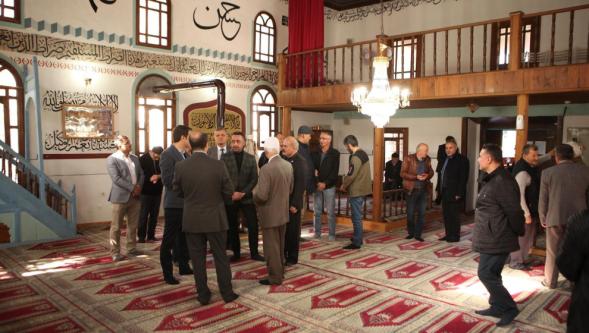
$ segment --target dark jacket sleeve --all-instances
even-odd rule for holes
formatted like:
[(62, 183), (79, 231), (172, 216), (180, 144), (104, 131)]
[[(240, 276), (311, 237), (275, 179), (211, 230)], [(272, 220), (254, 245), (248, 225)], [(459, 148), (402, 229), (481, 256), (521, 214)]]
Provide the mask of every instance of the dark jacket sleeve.
[(177, 195), (180, 198), (184, 198), (184, 195), (183, 190), (181, 184), (181, 173), (180, 169), (182, 166), (182, 162), (178, 162), (180, 163), (175, 164), (174, 173), (173, 171), (172, 178), (173, 178), (172, 183), (170, 187)]
[[(247, 184), (245, 184), (242, 190), (242, 192), (246, 193), (244, 197), (251, 198), (252, 196), (252, 192), (253, 188), (257, 185), (258, 179), (258, 170), (256, 166), (256, 164), (255, 157), (251, 156), (247, 156), (247, 157), (250, 161), (250, 163), (248, 163), (249, 170), (249, 178)], [(244, 156), (244, 160), (241, 164), (245, 164), (245, 160), (246, 156)]]
[(227, 168), (223, 162), (220, 166), (223, 168), (222, 175), (222, 192), (223, 198), (226, 204), (231, 203), (232, 201), (232, 195), (234, 192), (234, 186), (229, 175)]
[(437, 157), (436, 155), (437, 161), (436, 172), (441, 172), (444, 162), (446, 158), (445, 148), (445, 144), (438, 146)]
[(469, 174), (469, 160), (465, 157), (463, 157), (460, 164), (459, 173), (458, 195), (462, 198), (465, 198), (466, 194), (466, 187), (468, 182)]
[(575, 282), (579, 281), (585, 261), (587, 261), (587, 253), (584, 244), (586, 244), (587, 240), (589, 228), (587, 226), (589, 223), (589, 210), (583, 210), (585, 211), (572, 216), (568, 221), (568, 226), (561, 253), (557, 257), (556, 263), (561, 273), (569, 280)]
[(160, 160), (160, 164), (161, 176), (162, 182), (166, 188), (166, 189), (170, 190), (173, 188), (174, 172), (174, 168), (175, 162), (169, 151), (168, 151), (161, 154)]
[(303, 194), (305, 190), (305, 179), (307, 171), (306, 172), (307, 165), (306, 161), (302, 158), (296, 159), (293, 165), (294, 181), (294, 187), (289, 199), (289, 203), (291, 207), (295, 207), (299, 212), (303, 205)]
[(330, 168), (329, 173), (326, 179), (325, 178), (326, 187), (328, 188), (336, 185), (336, 184), (338, 180), (339, 166), (340, 160), (340, 154), (337, 150), (332, 150), (332, 152), (329, 157), (330, 157)]
[(525, 219), (523, 210), (521, 208), (519, 187), (513, 178), (508, 178), (504, 188), (500, 189), (498, 187), (497, 191), (500, 191), (499, 195), (501, 199), (498, 202), (506, 216), (507, 217), (510, 229), (518, 236), (523, 236), (525, 232)]

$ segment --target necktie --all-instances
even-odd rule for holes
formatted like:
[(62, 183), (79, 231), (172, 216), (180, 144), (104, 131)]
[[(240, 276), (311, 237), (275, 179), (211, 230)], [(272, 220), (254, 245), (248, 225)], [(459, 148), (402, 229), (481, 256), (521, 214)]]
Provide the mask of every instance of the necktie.
[(220, 160), (221, 156), (223, 156), (223, 155), (225, 151), (224, 147), (223, 149), (222, 147), (220, 151), (221, 152), (219, 158)]

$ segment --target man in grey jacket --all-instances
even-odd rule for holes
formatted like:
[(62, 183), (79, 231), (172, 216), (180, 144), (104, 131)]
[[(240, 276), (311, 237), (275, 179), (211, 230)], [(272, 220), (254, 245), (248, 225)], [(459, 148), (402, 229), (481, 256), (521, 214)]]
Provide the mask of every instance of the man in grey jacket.
[(589, 168), (581, 164), (573, 162), (574, 154), (573, 146), (566, 144), (560, 144), (555, 149), (556, 166), (551, 167), (543, 171), (540, 183), (540, 196), (538, 210), (541, 225), (546, 229), (546, 258), (543, 285), (551, 289), (556, 288), (559, 272), (555, 263), (566, 229), (568, 219), (573, 215), (587, 208), (587, 192), (589, 188)]
[(286, 161), (279, 156), (280, 148), (280, 144), (277, 138), (271, 137), (265, 141), (264, 146), (265, 153), (269, 160), (268, 162), (260, 171), (258, 182), (257, 186), (253, 189), (253, 197), (258, 209), (263, 237), (263, 247), (268, 269), (268, 278), (260, 280), (260, 284), (267, 285), (281, 285), (284, 278), (284, 268), (285, 260), (284, 256), (286, 224), (289, 222), (289, 196), (293, 189), (293, 183), (294, 179), (292, 166)]
[(480, 253), (480, 259), (478, 269), (478, 277), (489, 293), (489, 309), (475, 311), (478, 315), (490, 316), (500, 318), (497, 326), (507, 326), (515, 319), (519, 311), (511, 295), (503, 285), (501, 275), (504, 265), (509, 254), (519, 248), (518, 237), (524, 235), (524, 214), (519, 203), (519, 189), (515, 180), (506, 170), (503, 165), (501, 148), (494, 144), (485, 144), (480, 152), (478, 160), (480, 169), (483, 173), (479, 181), (481, 185), (476, 204), (475, 219), (472, 241), (473, 250)]
[(136, 243), (137, 227), (139, 218), (141, 186), (143, 183), (144, 174), (137, 156), (130, 154), (132, 145), (130, 140), (127, 136), (119, 135), (115, 141), (118, 150), (107, 158), (107, 171), (112, 181), (112, 185), (108, 200), (113, 206), (112, 218), (110, 230), (110, 240), (111, 252), (113, 261), (118, 261), (122, 259), (120, 252), (120, 229), (123, 223), (123, 218), (127, 216), (127, 254), (132, 256), (140, 254), (136, 247)]

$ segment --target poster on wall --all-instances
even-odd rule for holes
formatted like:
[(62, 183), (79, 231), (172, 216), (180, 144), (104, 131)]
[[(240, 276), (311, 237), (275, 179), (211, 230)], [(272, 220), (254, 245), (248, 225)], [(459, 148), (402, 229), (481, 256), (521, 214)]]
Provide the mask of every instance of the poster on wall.
[(113, 109), (109, 107), (97, 106), (73, 105), (63, 105), (62, 117), (64, 134), (66, 138), (114, 138), (114, 132)]
[[(184, 124), (190, 127), (194, 130), (197, 130), (207, 134), (209, 137), (209, 146), (213, 146), (215, 144), (213, 134), (216, 128), (216, 120), (217, 104), (216, 100), (207, 102), (190, 104), (184, 111), (183, 116)], [(232, 105), (226, 104), (224, 121), (225, 128), (229, 134), (239, 131), (245, 133), (245, 115), (242, 110)]]

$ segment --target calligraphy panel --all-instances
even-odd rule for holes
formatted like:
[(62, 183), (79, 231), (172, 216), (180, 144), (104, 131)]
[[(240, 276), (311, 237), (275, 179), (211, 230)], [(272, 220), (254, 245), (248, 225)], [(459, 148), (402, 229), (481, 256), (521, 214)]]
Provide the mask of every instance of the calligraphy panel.
[[(213, 146), (215, 144), (213, 134), (216, 128), (216, 120), (217, 104), (216, 100), (207, 102), (191, 104), (184, 111), (183, 116), (184, 124), (190, 127), (194, 130), (197, 130), (207, 134), (209, 138), (209, 146)], [(224, 124), (227, 131), (230, 134), (234, 132), (240, 131), (245, 134), (245, 115), (242, 110), (232, 105), (226, 104), (225, 111)]]

